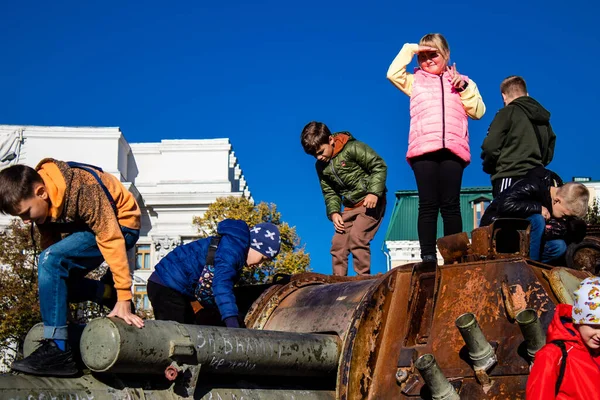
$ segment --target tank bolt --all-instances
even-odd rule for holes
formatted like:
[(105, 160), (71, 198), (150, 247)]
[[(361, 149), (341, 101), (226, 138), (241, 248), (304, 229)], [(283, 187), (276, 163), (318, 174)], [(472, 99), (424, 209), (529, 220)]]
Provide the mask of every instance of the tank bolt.
[(396, 379), (399, 385), (405, 382), (408, 378), (408, 376), (409, 376), (407, 371), (401, 368), (398, 368), (396, 374)]
[(165, 369), (165, 377), (170, 381), (174, 381), (177, 377), (179, 372), (177, 368), (175, 368), (172, 364)]

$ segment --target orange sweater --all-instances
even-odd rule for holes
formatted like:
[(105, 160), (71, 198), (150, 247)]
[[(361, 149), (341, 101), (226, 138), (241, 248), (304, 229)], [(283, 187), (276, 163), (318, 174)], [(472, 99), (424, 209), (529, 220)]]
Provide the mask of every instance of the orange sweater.
[(76, 168), (71, 168), (64, 162), (48, 158), (41, 161), (36, 168), (43, 180), (51, 202), (48, 218), (44, 224), (38, 225), (42, 238), (41, 247), (45, 248), (61, 239), (61, 233), (69, 232), (72, 224), (85, 225), (94, 232), (98, 246), (113, 275), (119, 302), (132, 299), (131, 287), (132, 283), (123, 235), (120, 226), (140, 230), (140, 209), (133, 195), (113, 175), (97, 171), (103, 183), (108, 189), (116, 204), (117, 212), (116, 216), (105, 193), (94, 177), (86, 171)]

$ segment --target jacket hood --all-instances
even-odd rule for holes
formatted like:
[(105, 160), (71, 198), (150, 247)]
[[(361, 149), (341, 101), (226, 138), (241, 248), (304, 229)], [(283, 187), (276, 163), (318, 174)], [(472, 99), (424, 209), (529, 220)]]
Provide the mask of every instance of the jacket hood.
[(332, 157), (333, 157), (340, 153), (346, 144), (350, 141), (351, 141), (355, 140), (349, 132), (341, 131), (343, 132), (337, 132), (333, 134), (332, 135), (334, 143), (333, 146), (333, 152)]
[(558, 304), (555, 311), (553, 319), (548, 328), (546, 343), (549, 343), (556, 340), (560, 340), (587, 351), (587, 349), (583, 343), (579, 333), (575, 327), (572, 320), (572, 306), (568, 304)]
[(530, 120), (539, 124), (547, 124), (550, 119), (550, 112), (544, 108), (541, 104), (531, 97), (529, 96), (522, 96), (512, 101), (509, 105), (515, 105), (521, 108), (525, 113)]
[(241, 220), (226, 219), (217, 224), (217, 233), (222, 236), (226, 235), (230, 235), (242, 239), (249, 247), (250, 239), (250, 232), (247, 223)]
[(63, 209), (65, 198), (65, 194), (67, 187), (66, 181), (56, 160), (50, 159), (44, 159), (37, 165), (36, 170), (43, 180), (50, 199), (51, 205), (49, 212), (49, 216), (53, 219), (58, 218), (61, 214)]

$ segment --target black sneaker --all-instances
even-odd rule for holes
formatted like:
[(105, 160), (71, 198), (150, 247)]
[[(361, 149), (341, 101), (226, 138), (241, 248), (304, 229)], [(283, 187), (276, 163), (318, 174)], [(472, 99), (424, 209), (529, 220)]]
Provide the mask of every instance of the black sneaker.
[(437, 257), (434, 255), (424, 255), (426, 256), (422, 256), (422, 260), (421, 262), (416, 264), (415, 267), (418, 271), (423, 272), (432, 272), (436, 270), (437, 264)]
[(11, 370), (29, 374), (45, 376), (70, 376), (75, 375), (79, 372), (72, 356), (72, 353), (69, 347), (64, 351), (60, 350), (54, 341), (50, 339), (44, 339), (40, 341), (41, 346), (37, 349), (29, 356), (21, 360), (13, 362)]

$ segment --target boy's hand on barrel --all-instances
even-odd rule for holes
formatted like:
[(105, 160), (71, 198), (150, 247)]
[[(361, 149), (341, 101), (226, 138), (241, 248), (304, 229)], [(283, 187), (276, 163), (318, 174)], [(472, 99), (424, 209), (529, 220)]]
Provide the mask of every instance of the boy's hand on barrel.
[(107, 317), (118, 317), (124, 320), (127, 324), (136, 326), (136, 327), (140, 328), (144, 327), (144, 321), (138, 316), (132, 313), (131, 312), (131, 304), (129, 300), (125, 301), (120, 301), (116, 302), (115, 306), (111, 312)]

